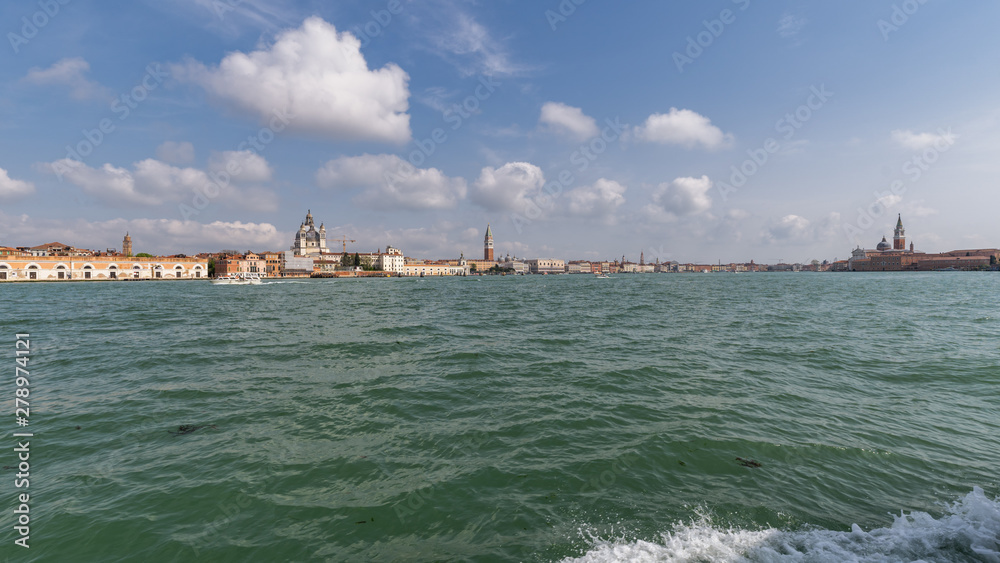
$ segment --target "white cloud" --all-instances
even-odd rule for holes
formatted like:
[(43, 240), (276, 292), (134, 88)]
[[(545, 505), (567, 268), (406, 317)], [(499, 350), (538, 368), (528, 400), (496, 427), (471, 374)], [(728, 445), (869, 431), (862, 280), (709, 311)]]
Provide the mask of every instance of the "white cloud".
[(785, 14), (779, 21), (777, 31), (780, 36), (787, 39), (795, 38), (801, 31), (808, 22), (805, 18), (791, 14)]
[(539, 122), (548, 126), (553, 130), (559, 133), (564, 134), (578, 141), (584, 141), (599, 135), (599, 130), (595, 120), (583, 113), (581, 109), (556, 102), (547, 102), (542, 108)]
[(770, 222), (766, 227), (763, 238), (767, 242), (776, 242), (806, 244), (837, 238), (841, 232), (841, 217), (839, 213), (831, 212), (821, 220), (816, 222), (794, 214), (787, 215), (776, 221)]
[(0, 168), (0, 201), (11, 201), (23, 198), (34, 193), (35, 187), (33, 183), (25, 181), (13, 179), (9, 177), (8, 172), (4, 169)]
[(576, 188), (566, 193), (569, 213), (576, 216), (611, 216), (615, 210), (626, 202), (624, 194), (628, 188), (617, 182), (601, 178), (592, 185)]
[(163, 184), (154, 181), (153, 186), (137, 186), (135, 178), (129, 170), (116, 167), (108, 163), (97, 169), (92, 168), (81, 162), (70, 159), (62, 159), (52, 163), (41, 165), (44, 169), (65, 179), (85, 192), (111, 204), (152, 205), (159, 204), (166, 200), (163, 194), (154, 189)]
[(773, 241), (803, 241), (812, 239), (811, 222), (807, 219), (803, 217), (795, 215), (787, 215), (770, 225), (767, 230), (767, 237)]
[(451, 60), (456, 56), (461, 60), (453, 61), (466, 75), (483, 74), (491, 76), (512, 75), (523, 73), (529, 68), (512, 62), (502, 46), (493, 38), (488, 30), (469, 15), (456, 11), (456, 6), (450, 5), (446, 7), (430, 7), (438, 10), (436, 16), (443, 14), (451, 15), (451, 19), (438, 29), (428, 30), (432, 34), (431, 38), (438, 50), (437, 54)]
[(316, 182), (320, 187), (346, 189), (363, 188), (362, 192), (354, 199), (355, 203), (369, 207), (422, 210), (427, 209), (452, 209), (466, 196), (467, 188), (465, 180), (460, 178), (450, 178), (436, 168), (419, 169), (395, 155), (365, 155), (357, 157), (344, 157), (327, 162), (316, 174)]
[(668, 183), (661, 183), (652, 195), (653, 204), (661, 210), (675, 217), (698, 215), (709, 211), (712, 206), (712, 201), (708, 193), (714, 185), (707, 175), (700, 178), (686, 177), (678, 178)]
[(217, 221), (205, 224), (192, 221), (147, 218), (131, 219), (120, 218), (93, 222), (82, 219), (36, 219), (27, 215), (9, 216), (0, 211), (0, 239), (10, 241), (14, 244), (31, 246), (57, 240), (77, 247), (95, 249), (120, 248), (122, 238), (127, 231), (132, 236), (136, 252), (163, 254), (210, 252), (228, 248), (243, 250), (282, 250), (291, 243), (292, 234), (279, 232), (272, 224)]
[(219, 153), (214, 153), (209, 160), (208, 169), (210, 173), (220, 174), (224, 172), (239, 182), (256, 183), (267, 182), (272, 179), (272, 168), (262, 156), (249, 150), (241, 151), (226, 151)]
[(508, 163), (497, 169), (490, 167), (483, 168), (479, 177), (474, 184), (470, 199), (489, 210), (496, 211), (515, 211), (523, 214), (530, 204), (529, 197), (540, 190), (544, 184), (544, 174), (540, 168), (532, 164), (524, 162)]
[(392, 62), (378, 70), (370, 70), (360, 50), (360, 41), (348, 32), (338, 33), (332, 24), (314, 16), (305, 20), (300, 28), (287, 30), (279, 34), (273, 45), (250, 53), (234, 52), (227, 55), (216, 68), (208, 68), (200, 62), (190, 61), (182, 65), (172, 65), (176, 78), (198, 84), (220, 100), (259, 117), (264, 122), (271, 120), (276, 112), (291, 115), (288, 129), (342, 140), (367, 140), (403, 143), (410, 139), (408, 107), (408, 74)]
[(907, 211), (907, 216), (920, 217), (926, 217), (936, 215), (940, 212), (935, 209), (923, 206), (918, 204)]
[(684, 109), (671, 108), (669, 114), (654, 114), (649, 117), (643, 126), (637, 127), (635, 133), (639, 140), (664, 144), (673, 144), (685, 146), (691, 148), (700, 145), (708, 149), (717, 149), (730, 143), (733, 137), (712, 124), (708, 118), (690, 110)]
[[(241, 29), (239, 23), (245, 23), (254, 28), (272, 29), (276, 26), (276, 22), (292, 22), (295, 18), (293, 6), (289, 6), (287, 0), (248, 0), (230, 1), (208, 0), (187, 0), (210, 11), (212, 18), (199, 17), (200, 20), (206, 20), (211, 25), (218, 25), (231, 30), (235, 33)], [(186, 7), (180, 10), (190, 12)]]
[(885, 209), (891, 208), (898, 204), (903, 200), (903, 196), (892, 194), (888, 194), (881, 197), (876, 200), (876, 203), (880, 205)]
[(27, 83), (40, 86), (63, 85), (69, 87), (71, 97), (78, 100), (97, 99), (110, 97), (110, 91), (98, 83), (87, 79), (84, 75), (90, 68), (89, 62), (80, 57), (61, 59), (45, 70), (34, 66), (22, 80)]
[(188, 142), (182, 142), (166, 141), (159, 146), (156, 151), (157, 158), (163, 161), (173, 164), (186, 164), (194, 161), (194, 148), (192, 143)]
[(891, 134), (894, 141), (902, 147), (907, 149), (916, 151), (931, 148), (937, 146), (948, 146), (953, 144), (958, 137), (949, 130), (941, 130), (937, 133), (915, 133), (910, 130), (894, 130)]
[[(238, 188), (236, 180), (242, 180), (241, 174), (234, 176), (232, 184), (228, 179), (193, 168), (179, 168), (154, 159), (147, 159), (134, 163), (131, 170), (107, 163), (99, 168), (92, 168), (83, 163), (69, 159), (62, 159), (51, 163), (40, 164), (40, 168), (57, 175), (107, 204), (115, 206), (152, 206), (167, 203), (190, 203), (196, 192), (221, 193), (212, 201), (231, 204), (244, 209), (263, 210), (275, 210), (277, 204), (275, 195), (268, 190), (257, 188), (248, 190)], [(262, 166), (256, 159), (247, 159), (254, 166)], [(264, 161), (262, 167), (269, 169)], [(263, 158), (253, 155), (262, 162)]]
[(807, 147), (812, 143), (806, 139), (796, 139), (785, 142), (780, 146), (779, 154), (786, 156), (797, 155), (805, 152)]

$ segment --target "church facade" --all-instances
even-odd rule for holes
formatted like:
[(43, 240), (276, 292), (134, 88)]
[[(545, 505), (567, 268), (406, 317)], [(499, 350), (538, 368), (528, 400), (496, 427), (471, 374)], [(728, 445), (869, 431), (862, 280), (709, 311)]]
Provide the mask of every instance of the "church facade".
[(329, 250), (326, 243), (326, 233), (325, 226), (321, 223), (319, 229), (316, 229), (310, 209), (307, 213), (305, 221), (300, 225), (300, 229), (297, 231), (294, 242), (290, 249), (295, 256), (318, 256), (322, 254), (328, 254)]

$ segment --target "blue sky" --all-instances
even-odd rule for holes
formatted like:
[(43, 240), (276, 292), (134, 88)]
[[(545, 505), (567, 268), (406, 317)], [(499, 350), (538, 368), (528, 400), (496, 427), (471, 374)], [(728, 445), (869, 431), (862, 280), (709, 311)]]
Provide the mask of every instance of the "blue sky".
[(245, 0), (139, 1), (116, 5), (85, 0), (3, 3), (0, 181), (0, 245), (22, 246), (57, 241), (92, 248), (119, 247), (125, 231), (132, 233), (136, 251), (163, 252), (286, 249), (308, 208), (333, 237), (357, 238), (356, 250), (400, 246), (409, 256), (435, 258), (480, 254), (486, 224), (491, 222), (500, 254), (573, 259), (647, 258), (660, 260), (789, 262), (845, 258), (857, 243), (870, 248), (891, 231), (899, 212), (918, 251), (1000, 246), (996, 193), (1000, 71), (999, 4), (982, 0), (948, 4), (939, 0), (812, 2), (737, 0), (614, 3), (595, 0), (310, 2)]

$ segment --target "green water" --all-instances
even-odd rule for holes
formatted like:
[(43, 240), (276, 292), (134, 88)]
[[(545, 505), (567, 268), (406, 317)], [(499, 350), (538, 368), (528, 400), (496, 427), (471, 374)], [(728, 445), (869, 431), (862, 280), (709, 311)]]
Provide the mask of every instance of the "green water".
[[(587, 560), (847, 560), (820, 554), (819, 534), (834, 535), (858, 561), (990, 561), (990, 532), (1000, 551), (1000, 483), (1000, 276), (991, 273), (801, 274), (586, 276), (301, 281), (252, 286), (214, 286), (202, 282), (0, 285), (0, 323), (9, 375), (14, 372), (14, 333), (31, 333), (31, 548), (13, 546), (14, 470), (0, 472), (5, 556), (12, 561), (550, 561), (581, 557)], [(3, 465), (14, 465), (13, 377), (3, 385), (8, 417)], [(892, 525), (901, 512), (928, 512), (912, 546)], [(952, 514), (946, 504), (971, 496), (975, 486), (984, 489), (973, 516)], [(799, 543), (766, 557), (757, 548), (776, 532)], [(851, 525), (900, 541), (888, 547), (865, 543)], [(190, 434), (173, 435), (180, 425), (206, 425)], [(968, 541), (962, 530), (972, 527), (982, 538)], [(754, 459), (761, 467), (744, 467), (736, 457)], [(635, 556), (648, 543), (654, 559)]]

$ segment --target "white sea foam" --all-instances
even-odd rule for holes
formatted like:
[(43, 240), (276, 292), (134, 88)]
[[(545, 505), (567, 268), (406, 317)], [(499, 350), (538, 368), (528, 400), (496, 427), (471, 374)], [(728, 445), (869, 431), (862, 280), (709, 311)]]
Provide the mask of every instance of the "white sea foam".
[(854, 524), (851, 531), (811, 530), (800, 531), (717, 529), (707, 517), (688, 525), (677, 525), (673, 531), (663, 534), (660, 541), (595, 541), (593, 547), (580, 558), (566, 558), (563, 563), (638, 562), (811, 562), (822, 563), (866, 562), (879, 563), (912, 562), (943, 562), (976, 561), (1000, 563), (1000, 499), (990, 499), (977, 487), (964, 498), (948, 506), (945, 514), (937, 519), (924, 512), (900, 513), (891, 526), (866, 532)]

